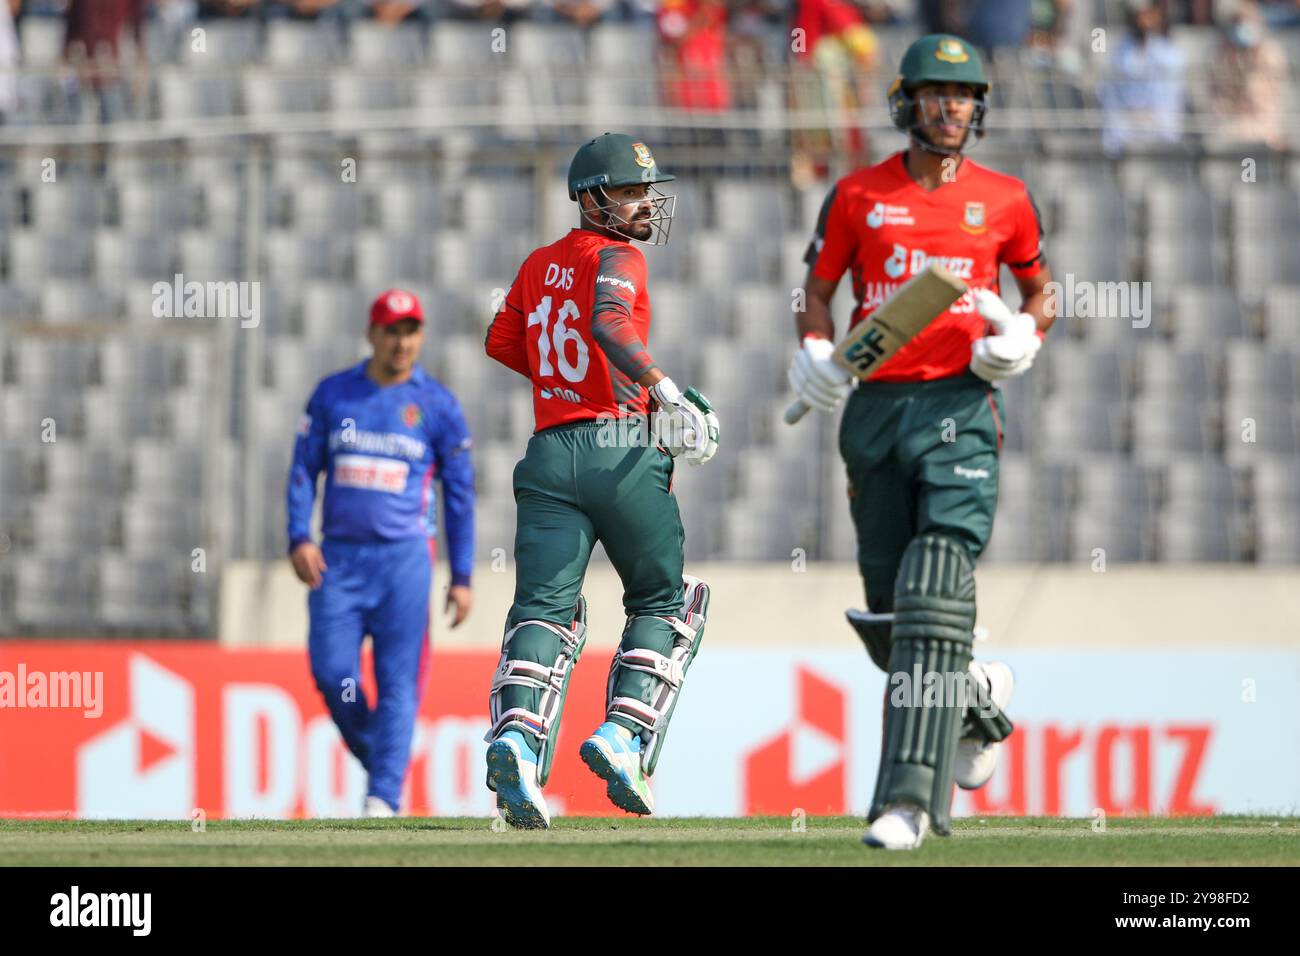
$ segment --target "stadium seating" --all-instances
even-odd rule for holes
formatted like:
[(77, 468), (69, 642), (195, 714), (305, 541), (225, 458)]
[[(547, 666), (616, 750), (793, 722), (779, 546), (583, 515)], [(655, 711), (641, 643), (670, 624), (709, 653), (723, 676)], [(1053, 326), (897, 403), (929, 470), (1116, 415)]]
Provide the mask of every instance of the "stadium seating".
[[(203, 54), (155, 29), (149, 35), (156, 65), (138, 115), (162, 123), (166, 142), (105, 145), (101, 158), (70, 155), (51, 184), (0, 163), (0, 438), (0, 534), (31, 554), (0, 569), (0, 623), (35, 630), (73, 630), (96, 618), (114, 629), (206, 630), (211, 597), (187, 570), (190, 552), (209, 532), (242, 543), (242, 530), (204, 526), (213, 512), (254, 524), (255, 558), (278, 559), (285, 551), (282, 492), (294, 426), (316, 380), (363, 355), (365, 309), (378, 290), (402, 284), (420, 293), (431, 325), (423, 362), (458, 395), (476, 437), (481, 559), (513, 547), (512, 469), (533, 426), (527, 386), (483, 356), (485, 325), (528, 250), (567, 231), (577, 218), (562, 183), (569, 148), (608, 118), (659, 104), (654, 33), (642, 25), (607, 21), (581, 32), (550, 22), (512, 24), (499, 47), (490, 24), (439, 19), (431, 28), (209, 20)], [(975, 160), (1026, 177), (1049, 229), (1043, 244), (1058, 281), (1148, 283), (1149, 328), (1099, 307), (1061, 317), (1031, 375), (1002, 385), (1006, 412), (998, 518), (986, 561), (1124, 560), (1300, 562), (1300, 245), (1300, 175), (1262, 157), (1258, 182), (1243, 183), (1239, 156), (1186, 149), (1100, 160), (1089, 130), (1052, 137), (1067, 108), (1092, 105), (1092, 73), (1066, 78), (1013, 55), (996, 57), (998, 103), (1032, 111), (1043, 128), (1025, 134), (994, 128)], [(659, 160), (680, 174), (671, 244), (646, 250), (655, 320), (651, 349), (668, 372), (712, 397), (723, 421), (723, 452), (708, 469), (680, 469), (675, 486), (693, 559), (852, 559), (856, 548), (836, 446), (838, 417), (811, 416), (795, 430), (780, 424), (792, 348), (791, 294), (804, 278), (803, 253), (831, 179), (792, 187), (784, 141), (757, 122), (718, 150), (690, 123), (664, 128)], [(248, 142), (184, 135), (209, 120), (272, 122), (300, 114), (342, 127), (374, 112), (408, 107), (425, 118), (456, 109), (465, 128), (267, 136), (263, 192), (250, 203)], [(255, 333), (230, 320), (156, 319), (151, 285), (178, 272), (195, 281), (261, 280), (263, 321)], [(21, 21), (27, 66), (57, 64), (62, 36), (42, 17)], [(47, 77), (24, 101), (23, 123), (67, 122), (71, 105)], [(1207, 62), (1217, 39), (1208, 31), (1178, 29), (1173, 38), (1192, 64)], [(882, 61), (894, 60), (914, 35), (906, 26), (878, 30)], [(757, 94), (780, 126), (785, 93), (775, 71)], [(248, 480), (260, 482), (261, 514), (241, 513)], [(871, 133), (877, 157), (901, 145), (881, 125)], [(852, 305), (846, 279), (832, 309), (841, 329)], [(513, 108), (508, 123), (475, 122), (503, 105)], [(343, 158), (358, 159), (356, 183), (339, 177)], [(1003, 295), (1015, 303), (1014, 282), (1003, 274)], [(263, 362), (247, 382), (248, 356)], [(58, 439), (41, 440), (48, 419)]]

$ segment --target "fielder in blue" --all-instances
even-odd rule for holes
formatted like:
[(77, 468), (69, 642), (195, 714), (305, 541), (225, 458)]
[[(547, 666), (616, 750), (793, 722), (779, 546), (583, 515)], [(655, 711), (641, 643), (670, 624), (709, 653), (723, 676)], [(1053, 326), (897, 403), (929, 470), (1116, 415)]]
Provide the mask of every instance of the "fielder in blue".
[[(368, 360), (321, 380), (299, 425), (287, 490), (289, 551), (296, 575), (309, 586), (309, 653), (313, 677), (348, 747), (366, 769), (370, 778), (364, 811), (367, 816), (395, 816), (408, 764), (415, 719), (427, 677), (429, 595), (432, 579), (436, 524), (432, 479), (440, 479), (452, 577), (446, 608), (454, 611), (453, 629), (467, 618), (472, 603), (470, 585), (474, 543), (471, 438), (456, 398), (417, 364), (425, 320), (418, 299), (407, 291), (389, 290), (372, 304), (368, 337), (374, 352)], [(360, 686), (360, 653), (365, 634), (371, 635), (378, 699), (373, 710)], [(310, 529), (318, 476), (325, 471), (322, 546), (312, 543)]]

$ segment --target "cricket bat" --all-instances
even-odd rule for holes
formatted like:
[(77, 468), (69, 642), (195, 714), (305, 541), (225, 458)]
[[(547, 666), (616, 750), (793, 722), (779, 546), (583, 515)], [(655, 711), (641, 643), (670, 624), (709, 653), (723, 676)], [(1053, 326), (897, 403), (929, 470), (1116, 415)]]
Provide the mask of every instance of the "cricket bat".
[[(837, 346), (831, 358), (851, 376), (865, 379), (882, 363), (891, 357), (935, 318), (946, 310), (967, 291), (967, 285), (942, 266), (932, 262), (926, 269), (909, 280), (865, 320), (857, 324)], [(802, 400), (796, 400), (785, 410), (784, 421), (790, 425), (797, 423), (810, 409)]]

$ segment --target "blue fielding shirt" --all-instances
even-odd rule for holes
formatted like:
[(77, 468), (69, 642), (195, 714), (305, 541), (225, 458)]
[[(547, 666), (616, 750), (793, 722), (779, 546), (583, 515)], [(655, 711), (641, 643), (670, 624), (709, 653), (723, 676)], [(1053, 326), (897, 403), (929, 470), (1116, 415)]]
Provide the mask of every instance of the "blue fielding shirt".
[(299, 426), (286, 493), (290, 550), (309, 537), (318, 474), (326, 472), (323, 506), (323, 534), (329, 539), (369, 542), (436, 536), (437, 526), (432, 482), (435, 476), (441, 481), (446, 534), (453, 584), (470, 584), (474, 545), (474, 478), (470, 452), (472, 441), (458, 401), (446, 388), (418, 366), (408, 381), (383, 388), (366, 376), (367, 361), (323, 379), (313, 392)]

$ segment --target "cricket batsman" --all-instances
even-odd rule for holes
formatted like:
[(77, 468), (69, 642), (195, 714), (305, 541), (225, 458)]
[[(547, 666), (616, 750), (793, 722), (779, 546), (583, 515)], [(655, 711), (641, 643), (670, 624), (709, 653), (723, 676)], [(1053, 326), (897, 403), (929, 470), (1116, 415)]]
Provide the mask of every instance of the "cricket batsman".
[[(417, 712), (427, 679), (429, 602), (435, 551), (434, 477), (440, 480), (452, 575), (446, 607), (454, 610), (452, 628), (464, 621), (471, 609), (471, 573), (474, 544), (474, 493), (470, 435), (456, 398), (417, 364), (424, 328), (422, 306), (413, 293), (396, 289), (380, 294), (371, 307), (368, 337), (373, 350), (370, 358), (319, 382), (300, 421), (287, 488), (288, 533), (291, 560), (298, 577), (309, 586), (309, 655), (313, 678), (346, 744), (367, 771), (369, 780), (363, 811), (367, 817), (392, 817), (398, 812)], [(370, 634), (378, 697), (372, 709), (360, 684), (360, 653), (365, 635)], [(313, 544), (310, 532), (317, 478), (325, 471), (322, 545)]]
[(651, 318), (645, 259), (633, 241), (656, 245), (668, 240), (675, 199), (657, 187), (676, 178), (661, 171), (647, 145), (623, 134), (607, 133), (580, 146), (568, 170), (568, 194), (579, 205), (579, 225), (558, 241), (534, 251), (524, 262), (486, 336), (486, 354), (531, 380), (537, 429), (514, 473), (516, 589), (491, 687), (486, 779), (505, 821), (518, 828), (548, 828), (550, 815), (541, 789), (548, 779), (569, 679), (583, 648), (588, 624), (582, 584), (593, 547), (600, 540), (623, 584), (626, 620), (608, 678), (606, 719), (580, 747), (581, 758), (605, 783), (613, 805), (642, 816), (654, 812), (650, 783), (680, 689), (702, 638), (709, 601), (708, 585), (683, 573), (683, 526), (671, 488), (676, 457), (699, 466), (715, 455), (719, 436), (718, 420), (707, 400), (693, 389), (682, 390), (656, 365), (647, 347)]
[[(847, 397), (839, 434), (868, 612), (848, 612), (874, 663), (889, 674), (880, 765), (865, 843), (896, 850), (919, 847), (928, 830), (948, 834), (954, 782), (971, 790), (988, 782), (1011, 724), (1003, 713), (1013, 689), (1012, 671), (1004, 664), (971, 662), (976, 613), (974, 567), (994, 526), (1004, 401), (996, 383), (1029, 370), (1051, 321), (1045, 310), (1050, 273), (1041, 250), (1042, 231), (1036, 207), (1022, 182), (974, 163), (962, 153), (984, 134), (987, 83), (977, 52), (962, 38), (939, 34), (923, 37), (908, 48), (889, 94), (892, 122), (911, 139), (906, 150), (839, 179), (824, 201), (807, 255), (806, 309), (796, 317), (801, 344), (789, 370), (790, 383), (804, 404), (829, 413)], [(856, 303), (850, 325), (863, 321), (906, 280), (936, 261), (965, 282), (970, 290), (856, 387), (831, 357), (836, 337), (829, 305), (842, 274), (850, 271)], [(1010, 310), (999, 296), (999, 269), (1008, 265), (1023, 297), (1019, 312)], [(910, 685), (918, 679), (947, 681), (938, 698)]]

